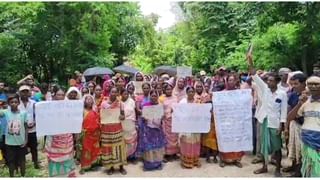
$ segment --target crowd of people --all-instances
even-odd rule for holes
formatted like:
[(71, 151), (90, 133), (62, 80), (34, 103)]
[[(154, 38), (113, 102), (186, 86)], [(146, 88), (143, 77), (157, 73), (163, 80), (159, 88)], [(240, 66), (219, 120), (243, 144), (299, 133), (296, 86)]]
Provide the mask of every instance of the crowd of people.
[[(201, 71), (198, 76), (186, 77), (171, 77), (167, 74), (158, 75), (148, 75), (138, 72), (130, 80), (119, 73), (113, 76), (105, 75), (102, 82), (89, 81), (85, 83), (81, 73), (76, 71), (75, 78), (69, 81), (69, 87), (67, 91), (55, 82), (49, 86), (43, 82), (38, 89), (32, 75), (27, 76), (17, 83), (19, 90), (15, 93), (7, 93), (5, 83), (0, 81), (0, 109), (1, 151), (12, 178), (17, 171), (24, 177), (26, 170), (26, 154), (30, 152), (35, 168), (44, 168), (39, 166), (38, 150), (39, 146), (36, 134), (35, 111), (35, 104), (41, 101), (84, 100), (84, 111), (82, 129), (81, 134), (65, 134), (45, 136), (44, 151), (48, 161), (48, 171), (50, 177), (75, 177), (76, 165), (80, 165), (80, 175), (93, 170), (100, 166), (105, 167), (108, 175), (112, 175), (115, 171), (119, 171), (123, 175), (127, 174), (125, 167), (128, 163), (135, 164), (139, 161), (143, 161), (143, 171), (162, 170), (164, 163), (180, 160), (182, 168), (201, 168), (200, 158), (205, 158), (207, 163), (219, 163), (220, 168), (231, 164), (242, 169), (241, 159), (246, 152), (220, 152), (216, 137), (214, 111), (212, 115), (210, 132), (204, 134), (196, 133), (172, 133), (172, 122), (173, 106), (178, 103), (212, 103), (215, 92), (242, 89), (252, 89), (253, 135), (253, 154), (257, 157), (251, 162), (254, 164), (261, 163), (261, 168), (252, 173), (259, 174), (268, 172), (268, 163), (276, 165), (275, 177), (281, 176), (281, 168), (283, 172), (291, 172), (291, 177), (320, 177), (320, 64), (314, 64), (314, 74), (309, 78), (303, 73), (299, 71), (291, 72), (290, 68), (282, 68), (277, 72), (268, 72), (254, 69), (252, 56), (248, 55), (248, 73), (237, 74), (222, 67), (218, 69), (212, 77)], [(143, 108), (160, 104), (164, 106), (164, 116), (151, 124), (142, 114)], [(101, 109), (120, 109), (119, 121), (106, 124), (101, 123)], [(287, 150), (287, 155), (292, 162), (290, 167), (281, 167), (282, 154), (283, 149)], [(142, 92), (137, 92), (134, 81), (142, 82)]]

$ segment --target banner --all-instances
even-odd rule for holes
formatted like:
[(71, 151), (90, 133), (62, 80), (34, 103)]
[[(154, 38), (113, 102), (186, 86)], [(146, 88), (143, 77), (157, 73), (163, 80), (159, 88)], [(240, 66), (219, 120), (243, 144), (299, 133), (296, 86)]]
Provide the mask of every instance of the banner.
[(100, 114), (101, 120), (101, 124), (106, 124), (119, 123), (120, 121), (119, 117), (120, 115), (120, 108), (116, 108), (114, 109), (101, 109)]
[(163, 105), (154, 105), (150, 106), (144, 106), (142, 110), (142, 117), (146, 119), (148, 123), (147, 123), (149, 127), (154, 127), (154, 124), (160, 124), (161, 122), (161, 120), (164, 114), (164, 109)]
[(251, 89), (245, 89), (243, 90), (234, 90), (230, 91), (214, 92), (213, 99), (213, 105), (215, 121), (215, 126), (217, 137), (219, 151), (224, 152), (229, 152), (250, 151), (253, 149), (252, 128), (252, 100)]
[(208, 133), (210, 129), (211, 119), (211, 114), (212, 104), (207, 104), (187, 103), (181, 103), (183, 104), (178, 104), (174, 106), (173, 110), (172, 121), (172, 132), (179, 133)]
[(83, 114), (84, 104), (82, 100), (63, 100), (59, 101), (54, 101), (40, 102), (35, 104), (35, 112), (36, 128), (37, 136), (54, 135), (70, 133), (80, 133), (82, 128)]
[(189, 67), (178, 66), (177, 69), (177, 77), (191, 77), (192, 75), (192, 69), (193, 68)]

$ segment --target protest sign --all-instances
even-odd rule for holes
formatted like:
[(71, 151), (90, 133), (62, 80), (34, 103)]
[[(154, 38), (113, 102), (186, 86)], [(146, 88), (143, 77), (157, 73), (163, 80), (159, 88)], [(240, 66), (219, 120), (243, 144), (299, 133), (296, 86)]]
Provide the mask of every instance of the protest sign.
[(191, 77), (192, 75), (192, 69), (193, 68), (189, 67), (178, 66), (177, 69), (177, 77)]
[(119, 117), (120, 115), (120, 108), (116, 108), (114, 109), (101, 109), (100, 114), (101, 120), (101, 124), (108, 124), (119, 123), (120, 121)]
[(161, 120), (164, 114), (164, 110), (163, 105), (153, 105), (151, 106), (147, 106), (143, 107), (142, 112), (142, 117), (146, 119), (148, 122), (148, 126), (150, 127), (154, 127), (155, 124), (160, 124), (161, 122)]
[(213, 103), (213, 107), (215, 120), (215, 124), (219, 151), (224, 152), (229, 152), (250, 151), (253, 149), (252, 142), (252, 98), (250, 89), (243, 90), (237, 90), (217, 92), (214, 93)]
[(60, 101), (52, 101), (40, 102), (35, 104), (35, 112), (36, 128), (37, 136), (52, 135), (64, 134), (69, 133), (80, 133), (82, 128), (83, 114), (84, 105), (82, 100), (62, 100)]
[(182, 103), (184, 104), (179, 104), (175, 105), (173, 109), (172, 122), (172, 132), (181, 133), (208, 133), (210, 129), (211, 117), (211, 112), (212, 104), (207, 104), (187, 103)]

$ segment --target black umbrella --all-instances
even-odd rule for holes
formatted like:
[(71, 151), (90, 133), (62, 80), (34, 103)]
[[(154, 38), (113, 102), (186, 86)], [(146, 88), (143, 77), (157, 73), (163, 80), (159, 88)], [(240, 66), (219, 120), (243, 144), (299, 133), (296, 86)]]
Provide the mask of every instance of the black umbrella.
[(103, 76), (107, 74), (110, 75), (114, 74), (114, 73), (111, 69), (104, 67), (92, 67), (94, 68), (89, 68), (84, 71), (83, 75), (86, 76)]
[(132, 75), (133, 75), (137, 72), (140, 71), (135, 68), (125, 65), (121, 65), (119, 66), (118, 66), (112, 69), (116, 72), (121, 73)]
[(175, 67), (167, 66), (160, 66), (154, 69), (154, 73), (158, 75), (167, 74), (171, 76), (175, 76), (177, 72)]

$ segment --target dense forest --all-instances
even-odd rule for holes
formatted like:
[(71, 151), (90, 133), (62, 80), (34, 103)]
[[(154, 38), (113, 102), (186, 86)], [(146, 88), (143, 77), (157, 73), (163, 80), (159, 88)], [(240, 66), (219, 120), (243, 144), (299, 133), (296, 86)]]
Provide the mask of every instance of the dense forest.
[(269, 70), (275, 70), (283, 66), (301, 70), (311, 73), (312, 65), (320, 58), (320, 3), (316, 2), (180, 2), (176, 4), (182, 11), (180, 21), (168, 29), (156, 30), (156, 26), (159, 16), (155, 14), (143, 16), (137, 2), (97, 2), (93, 3), (85, 2), (41, 2), (7, 3), (2, 2), (0, 6), (0, 59), (1, 65), (0, 78), (10, 84), (14, 84), (17, 80), (32, 72), (37, 79), (43, 81), (48, 81), (55, 77), (64, 82), (76, 70), (82, 71), (89, 67), (102, 66), (111, 68), (120, 65), (126, 61), (144, 72), (149, 73), (156, 67), (160, 65), (185, 65), (192, 66), (195, 72), (201, 69), (211, 72), (216, 68), (222, 65), (237, 70), (246, 70), (245, 53), (251, 42), (254, 48), (253, 53), (257, 67)]

